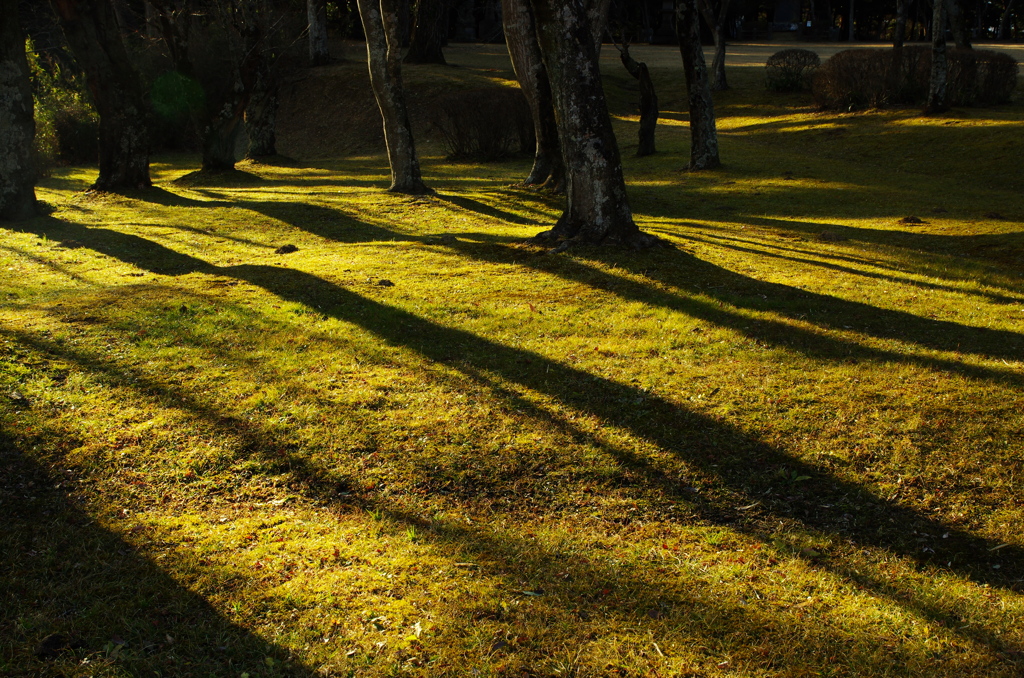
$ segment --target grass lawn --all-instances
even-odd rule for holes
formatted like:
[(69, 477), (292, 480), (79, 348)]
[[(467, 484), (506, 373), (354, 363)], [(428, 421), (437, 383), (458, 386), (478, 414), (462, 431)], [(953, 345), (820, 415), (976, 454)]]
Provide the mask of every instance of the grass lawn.
[[(965, 676), (1020, 676), (1024, 671), (1024, 180), (1024, 111), (1020, 103), (923, 119), (913, 109), (838, 115), (814, 113), (806, 96), (767, 94), (759, 67), (732, 69), (733, 89), (717, 97), (723, 170), (687, 174), (688, 140), (679, 67), (654, 68), (663, 110), (658, 155), (636, 160), (635, 85), (607, 53), (605, 69), (637, 222), (676, 248), (638, 253), (603, 247), (552, 255), (525, 241), (558, 218), (561, 198), (514, 186), (528, 171), (527, 159), (484, 165), (448, 163), (436, 143), (422, 143), (424, 176), (439, 195), (416, 199), (386, 193), (387, 163), (380, 152), (242, 164), (235, 175), (196, 177), (194, 156), (157, 157), (153, 190), (123, 196), (82, 192), (95, 176), (92, 168), (58, 169), (37, 188), (51, 214), (0, 228), (0, 670), (2, 676)], [(508, 81), (508, 66), (463, 49), (461, 66), (406, 69), (413, 92)], [(332, 78), (358, 91), (364, 67), (348, 62), (291, 84), (293, 94)], [(313, 147), (295, 116), (283, 122), (284, 145)], [(355, 148), (363, 131), (334, 124)]]

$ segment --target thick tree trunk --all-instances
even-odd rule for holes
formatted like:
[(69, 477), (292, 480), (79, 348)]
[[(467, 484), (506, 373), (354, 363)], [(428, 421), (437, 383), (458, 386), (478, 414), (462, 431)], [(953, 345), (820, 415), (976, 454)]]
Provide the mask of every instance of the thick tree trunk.
[(416, 4), (414, 21), (410, 41), (409, 49), (404, 60), (406, 63), (419, 64), (425, 64), (429, 63), (446, 65), (446, 61), (442, 49), (447, 38), (448, 24), (447, 17), (449, 6), (449, 0), (418, 0)]
[(533, 167), (523, 185), (542, 185), (558, 190), (564, 189), (564, 169), (555, 118), (553, 99), (548, 75), (541, 56), (532, 10), (528, 0), (503, 0), (502, 5), (504, 32), (508, 49), (516, 76), (530, 109), (535, 131), (536, 147)]
[(562, 241), (559, 249), (575, 244), (619, 244), (637, 247), (648, 247), (660, 243), (658, 238), (641, 232), (634, 222), (626, 193), (620, 156), (604, 95), (589, 11), (593, 6), (586, 0), (532, 0), (540, 50), (550, 79), (566, 171), (567, 207), (553, 230), (538, 235), (539, 240)]
[(35, 130), (33, 114), (33, 103), (28, 66), (25, 53), (25, 40), (18, 21), (18, 0), (0, 0), (0, 220), (19, 220), (36, 215), (36, 203), (34, 190), (35, 172), (33, 161), (33, 142)]
[(627, 71), (639, 82), (640, 92), (640, 115), (639, 138), (637, 156), (653, 155), (656, 151), (655, 142), (655, 131), (659, 113), (657, 96), (646, 64), (642, 62), (636, 62), (629, 53), (627, 44), (620, 48), (620, 58)]
[(330, 62), (327, 25), (327, 0), (307, 0), (307, 13), (309, 48), (310, 61), (312, 65), (317, 66), (326, 64)]
[(249, 143), (246, 157), (253, 158), (276, 155), (276, 116), (279, 100), (276, 80), (265, 58), (261, 58), (250, 99), (245, 111), (244, 121)]
[(934, 114), (946, 111), (949, 107), (948, 103), (947, 80), (948, 70), (945, 34), (944, 1), (940, 0), (935, 0), (933, 4), (932, 39), (932, 58), (929, 93), (925, 110), (925, 114)]
[(712, 169), (720, 166), (716, 122), (706, 65), (700, 40), (698, 12), (695, 0), (676, 0), (676, 25), (688, 91), (689, 119), (691, 134), (691, 154), (689, 169), (694, 170)]
[(945, 9), (948, 17), (948, 22), (952, 32), (955, 46), (961, 49), (971, 49), (972, 47), (968, 34), (964, 27), (963, 14), (960, 6), (957, 0), (944, 0), (946, 5)]
[(371, 84), (382, 118), (392, 178), (390, 191), (409, 194), (424, 194), (433, 192), (423, 183), (408, 116), (402, 82), (397, 0), (358, 0), (358, 7), (365, 34)]
[(99, 175), (92, 188), (96, 190), (111, 191), (151, 187), (149, 168), (148, 106), (138, 75), (134, 69), (124, 45), (114, 8), (109, 0), (50, 0), (61, 28), (78, 64), (85, 73), (90, 91), (100, 117), (99, 136)]

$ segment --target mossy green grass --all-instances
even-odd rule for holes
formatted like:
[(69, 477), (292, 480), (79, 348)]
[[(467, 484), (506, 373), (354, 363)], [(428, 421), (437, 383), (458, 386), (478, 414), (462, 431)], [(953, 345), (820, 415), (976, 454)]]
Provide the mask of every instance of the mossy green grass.
[[(88, 167), (58, 170), (38, 188), (51, 214), (0, 229), (0, 675), (160, 676), (1019, 676), (1024, 669), (1024, 502), (1021, 485), (1024, 466), (1024, 180), (1015, 165), (1024, 118), (1018, 105), (922, 118), (913, 110), (819, 115), (800, 96), (766, 94), (754, 70), (730, 72), (736, 88), (718, 97), (723, 169), (687, 174), (688, 142), (677, 71), (656, 70), (665, 113), (656, 157), (630, 158), (636, 123), (625, 73), (607, 76), (637, 222), (675, 248), (641, 252), (586, 247), (553, 256), (527, 240), (558, 218), (561, 198), (516, 186), (529, 163), (453, 164), (426, 144), (423, 172), (436, 197), (389, 195), (383, 155), (241, 165), (234, 175), (196, 176), (192, 157), (158, 157), (152, 190), (124, 195), (82, 193), (94, 176)], [(411, 71), (410, 82), (433, 78), (427, 68)]]

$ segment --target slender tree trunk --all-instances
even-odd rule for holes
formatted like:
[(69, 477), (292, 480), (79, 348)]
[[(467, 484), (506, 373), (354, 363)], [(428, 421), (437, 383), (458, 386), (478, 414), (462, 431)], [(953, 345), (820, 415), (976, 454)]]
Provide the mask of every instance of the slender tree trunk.
[(610, 10), (611, 0), (588, 0), (589, 4), (588, 15), (597, 54), (600, 55), (606, 30), (610, 16)]
[(111, 191), (151, 187), (149, 168), (148, 106), (138, 75), (134, 69), (124, 45), (116, 14), (110, 0), (50, 0), (61, 28), (75, 59), (85, 73), (90, 91), (100, 117), (99, 136), (99, 175), (92, 188), (96, 190)]
[(887, 80), (888, 95), (894, 101), (899, 100), (902, 82), (903, 51), (906, 32), (907, 14), (907, 0), (897, 0), (897, 13), (893, 39), (893, 47)]
[(423, 183), (409, 122), (401, 76), (400, 43), (397, 0), (358, 0), (359, 11), (365, 33), (371, 84), (381, 113), (392, 178), (390, 191), (409, 194), (424, 194), (433, 192)]
[(849, 20), (849, 33), (848, 38), (850, 42), (855, 42), (855, 25), (854, 18), (855, 0), (849, 0), (849, 12), (848, 16)]
[(564, 170), (550, 83), (537, 40), (537, 34), (533, 13), (528, 0), (503, 0), (502, 5), (504, 32), (508, 49), (516, 76), (530, 109), (535, 132), (536, 146), (533, 166), (523, 185), (543, 185), (558, 190), (564, 190)]
[(729, 89), (727, 81), (725, 68), (726, 50), (726, 42), (724, 30), (724, 26), (718, 25), (712, 30), (715, 50), (712, 65), (712, 79), (710, 87), (714, 91), (721, 91)]
[(893, 43), (894, 51), (903, 49), (906, 35), (907, 13), (907, 4), (908, 0), (897, 0), (897, 13), (894, 31)]
[(676, 25), (688, 91), (689, 119), (691, 134), (691, 154), (689, 169), (694, 170), (712, 169), (720, 166), (716, 121), (706, 65), (700, 40), (698, 12), (695, 0), (676, 0)]
[(21, 31), (18, 18), (18, 0), (0, 0), (0, 220), (17, 220), (29, 218), (37, 214), (34, 187), (36, 175), (33, 159), (33, 143), (35, 130), (32, 93), (29, 78), (29, 70), (25, 52), (25, 38)]
[(258, 68), (251, 97), (245, 111), (244, 122), (249, 141), (247, 157), (256, 158), (276, 155), (276, 115), (279, 102), (277, 81), (264, 56)]
[(698, 0), (698, 7), (712, 33), (715, 48), (711, 72), (711, 91), (723, 91), (729, 89), (725, 68), (727, 41), (727, 35), (725, 29), (730, 0), (718, 0), (717, 4), (710, 0)]
[(946, 6), (945, 8), (948, 18), (948, 22), (954, 38), (954, 43), (957, 48), (964, 49), (971, 49), (972, 47), (968, 34), (964, 27), (963, 15), (959, 3), (955, 0), (944, 0)]
[(659, 113), (657, 96), (646, 63), (635, 61), (629, 53), (628, 45), (624, 44), (620, 50), (620, 58), (627, 71), (639, 82), (640, 92), (640, 115), (639, 138), (637, 156), (653, 155), (656, 151), (655, 142), (655, 135), (656, 125)]
[(934, 114), (946, 111), (949, 107), (948, 103), (947, 80), (948, 70), (945, 34), (944, 2), (940, 0), (934, 0), (932, 28), (932, 58), (929, 93), (925, 113)]
[(410, 39), (410, 46), (405, 58), (405, 63), (422, 64), (431, 63), (445, 65), (446, 61), (442, 49), (447, 38), (448, 24), (447, 18), (449, 7), (449, 0), (418, 0), (416, 4), (414, 22)]
[(1009, 31), (1010, 19), (1015, 2), (1015, 0), (1007, 0), (1005, 8), (1001, 16), (999, 25), (998, 38), (1000, 40), (1006, 40), (1010, 38)]
[(310, 63), (315, 66), (324, 65), (330, 62), (327, 25), (327, 0), (307, 0), (307, 15)]
[(561, 241), (560, 249), (576, 244), (619, 244), (637, 247), (649, 247), (660, 243), (658, 238), (641, 232), (634, 222), (626, 193), (620, 156), (603, 91), (590, 12), (594, 7), (589, 0), (531, 0), (540, 50), (550, 79), (566, 170), (567, 206), (554, 228), (537, 236), (540, 240)]

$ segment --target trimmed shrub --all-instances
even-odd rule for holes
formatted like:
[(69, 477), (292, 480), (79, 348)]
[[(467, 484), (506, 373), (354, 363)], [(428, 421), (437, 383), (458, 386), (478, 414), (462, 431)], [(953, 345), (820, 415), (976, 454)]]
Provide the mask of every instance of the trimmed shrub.
[(490, 161), (503, 159), (517, 152), (532, 152), (535, 144), (533, 124), (528, 105), (520, 90), (509, 88), (488, 88), (453, 92), (439, 99), (434, 106), (430, 116), (432, 125), (439, 131), (450, 158)]
[(780, 92), (793, 92), (810, 89), (813, 74), (820, 64), (820, 59), (816, 53), (806, 49), (786, 49), (771, 55), (766, 62), (766, 87), (770, 90)]
[[(894, 60), (894, 50), (847, 50), (836, 54), (817, 70), (812, 81), (812, 92), (817, 107), (829, 110), (852, 110), (866, 108), (879, 108), (894, 105), (922, 105), (928, 96), (931, 65), (931, 48), (927, 46), (911, 46), (902, 48), (898, 64)], [(961, 106), (1001, 104), (1008, 101), (1017, 84), (1017, 62), (1009, 55), (995, 51), (949, 49), (947, 86), (951, 105)]]

